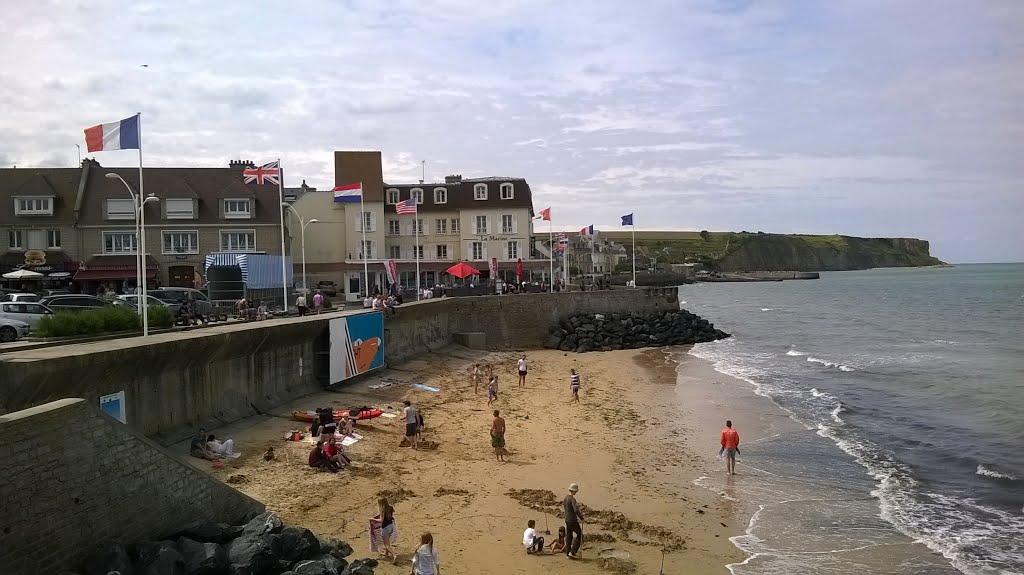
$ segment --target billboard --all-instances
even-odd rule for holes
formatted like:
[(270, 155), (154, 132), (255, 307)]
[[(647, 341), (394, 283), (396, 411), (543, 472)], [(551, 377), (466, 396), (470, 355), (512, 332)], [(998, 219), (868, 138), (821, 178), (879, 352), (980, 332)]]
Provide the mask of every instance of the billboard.
[(117, 393), (101, 396), (99, 402), (101, 411), (123, 423), (126, 423), (125, 397), (125, 393), (123, 390)]
[(371, 312), (333, 319), (329, 323), (329, 383), (333, 384), (384, 366), (383, 317), (382, 312)]

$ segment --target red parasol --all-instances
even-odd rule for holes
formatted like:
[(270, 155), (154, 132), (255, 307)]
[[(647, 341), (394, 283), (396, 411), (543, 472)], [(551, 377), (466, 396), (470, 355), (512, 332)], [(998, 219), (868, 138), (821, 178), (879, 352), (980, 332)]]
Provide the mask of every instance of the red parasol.
[(459, 262), (446, 270), (446, 272), (458, 278), (463, 279), (471, 275), (480, 275), (480, 271), (463, 262)]

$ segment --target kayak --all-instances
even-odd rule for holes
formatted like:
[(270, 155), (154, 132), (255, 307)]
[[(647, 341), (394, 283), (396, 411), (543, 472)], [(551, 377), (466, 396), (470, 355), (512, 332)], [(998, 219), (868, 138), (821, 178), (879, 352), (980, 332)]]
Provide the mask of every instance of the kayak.
[[(293, 411), (292, 416), (294, 420), (308, 423), (312, 423), (318, 416), (315, 411)], [(355, 415), (355, 419), (360, 420), (367, 420), (376, 418), (381, 416), (383, 412), (377, 409), (359, 411), (357, 415)], [(349, 410), (333, 410), (333, 418), (335, 422), (351, 417), (353, 412)]]

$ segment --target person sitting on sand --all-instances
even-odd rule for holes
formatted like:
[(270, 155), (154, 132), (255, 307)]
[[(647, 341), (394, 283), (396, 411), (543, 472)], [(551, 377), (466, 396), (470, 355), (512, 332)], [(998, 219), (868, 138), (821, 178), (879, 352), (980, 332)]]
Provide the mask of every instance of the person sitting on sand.
[(491, 374), (490, 379), (488, 386), (488, 401), (487, 405), (489, 406), (498, 399), (498, 392), (497, 377)]
[(320, 409), (321, 432), (321, 436), (328, 437), (335, 435), (337, 428), (337, 423), (334, 418), (334, 411), (329, 407)]
[(491, 438), (491, 444), (495, 451), (496, 459), (502, 462), (504, 461), (503, 457), (505, 452), (505, 441), (504, 436), (506, 429), (506, 425), (505, 421), (499, 414), (499, 410), (494, 410), (492, 424), (490, 432)]
[(211, 434), (207, 436), (207, 447), (215, 454), (225, 457), (232, 457), (234, 454), (234, 443), (232, 439), (227, 439), (222, 442), (216, 439), (215, 435)]
[(344, 468), (352, 462), (344, 453), (344, 447), (338, 443), (335, 436), (330, 436), (324, 444), (322, 449), (329, 460), (339, 465), (340, 468)]
[(320, 415), (323, 408), (315, 408), (315, 414), (312, 422), (310, 428), (310, 433), (311, 437), (317, 437), (320, 435), (321, 425), (322, 427)]
[(397, 538), (397, 530), (394, 517), (394, 509), (385, 497), (380, 497), (378, 501), (378, 514), (370, 518), (370, 531), (369, 535), (371, 552), (382, 553), (383, 557), (397, 561), (397, 556), (392, 547)]
[(353, 429), (355, 419), (351, 417), (347, 417), (342, 419), (338, 433), (344, 436), (352, 437), (354, 432)]
[(340, 465), (329, 458), (324, 451), (324, 441), (320, 439), (309, 454), (308, 463), (310, 467), (324, 471), (335, 472), (340, 471)]
[(204, 428), (200, 428), (195, 436), (192, 437), (190, 444), (190, 455), (197, 458), (209, 460), (216, 460), (222, 458), (208, 447), (206, 431)]
[(536, 522), (532, 518), (528, 522), (528, 526), (523, 535), (523, 544), (527, 554), (536, 554), (542, 552), (544, 548), (544, 538), (537, 536), (535, 528)]
[(564, 552), (565, 546), (566, 531), (564, 526), (559, 526), (557, 538), (552, 542), (550, 549), (550, 553), (554, 554)]

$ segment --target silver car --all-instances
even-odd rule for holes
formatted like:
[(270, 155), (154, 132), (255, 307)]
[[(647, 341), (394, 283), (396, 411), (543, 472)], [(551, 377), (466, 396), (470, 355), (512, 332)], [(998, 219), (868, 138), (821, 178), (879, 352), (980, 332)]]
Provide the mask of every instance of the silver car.
[[(158, 306), (167, 307), (171, 313), (172, 316), (176, 316), (180, 307), (180, 304), (159, 299), (151, 295), (147, 295), (147, 301), (150, 306)], [(139, 302), (141, 296), (136, 294), (117, 295), (118, 300), (125, 302), (138, 310)]]
[(39, 322), (42, 318), (53, 314), (53, 311), (41, 304), (33, 302), (0, 302), (0, 319), (13, 320), (25, 323), (33, 327), (37, 326)]
[(6, 343), (15, 341), (18, 339), (29, 336), (30, 331), (30, 326), (26, 323), (21, 321), (9, 319), (0, 319), (0, 342)]

